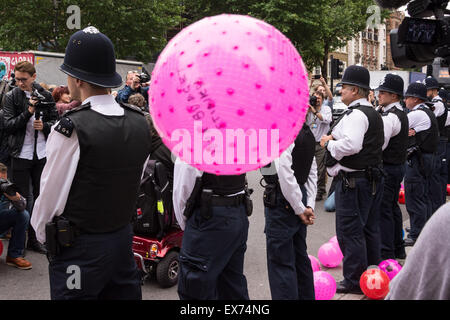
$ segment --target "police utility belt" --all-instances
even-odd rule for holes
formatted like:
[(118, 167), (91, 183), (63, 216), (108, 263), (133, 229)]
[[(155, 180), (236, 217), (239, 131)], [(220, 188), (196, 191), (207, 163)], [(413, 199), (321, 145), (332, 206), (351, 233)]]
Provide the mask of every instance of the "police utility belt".
[(46, 239), (45, 243), (47, 251), (47, 257), (49, 261), (53, 260), (62, 250), (64, 248), (72, 247), (76, 237), (84, 233), (72, 223), (63, 216), (55, 216), (51, 222), (47, 223), (45, 227)]
[(237, 207), (241, 205), (245, 205), (246, 212), (247, 216), (251, 216), (253, 209), (253, 204), (250, 196), (253, 192), (253, 189), (249, 189), (246, 183), (244, 190), (244, 193), (231, 196), (225, 196), (215, 195), (211, 189), (203, 189), (201, 177), (197, 177), (192, 194), (187, 201), (184, 214), (188, 220), (192, 216), (196, 208), (200, 208), (200, 212), (203, 218), (208, 219), (212, 217), (212, 207), (217, 206), (232, 206)]
[(360, 178), (364, 178), (368, 180), (372, 185), (372, 195), (376, 195), (377, 185), (384, 176), (386, 176), (383, 170), (379, 167), (369, 167), (362, 171), (357, 171), (349, 172), (340, 170), (336, 178), (343, 181), (343, 187), (344, 191), (348, 189), (354, 189), (356, 186), (356, 179)]

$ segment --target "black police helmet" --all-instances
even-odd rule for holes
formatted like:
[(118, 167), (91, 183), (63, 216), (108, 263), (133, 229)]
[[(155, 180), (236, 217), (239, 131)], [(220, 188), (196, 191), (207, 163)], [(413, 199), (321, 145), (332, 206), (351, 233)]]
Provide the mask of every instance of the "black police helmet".
[(392, 74), (387, 74), (380, 85), (376, 90), (381, 91), (388, 92), (396, 94), (400, 96), (403, 96), (404, 90), (404, 82), (402, 78), (398, 75)]
[(435, 89), (439, 89), (439, 84), (437, 80), (433, 77), (429, 76), (431, 77), (427, 77), (425, 80), (426, 89), (428, 90)]
[(407, 90), (404, 96), (407, 97), (416, 97), (424, 101), (428, 101), (427, 92), (427, 90), (426, 85), (420, 82), (414, 82), (409, 85)]
[(364, 67), (362, 66), (352, 65), (345, 69), (343, 77), (341, 83), (344, 84), (351, 85), (363, 88), (369, 90), (370, 90), (370, 74), (368, 70)]
[(442, 87), (439, 91), (439, 93), (438, 93), (441, 98), (446, 101), (448, 101), (449, 96), (449, 92), (443, 88)]
[(122, 78), (116, 71), (116, 63), (114, 47), (110, 39), (104, 34), (99, 32), (95, 27), (88, 27), (79, 31), (72, 35), (67, 45), (64, 59), (64, 63), (60, 66), (60, 70), (73, 77), (101, 87), (110, 88), (118, 87), (122, 85)]

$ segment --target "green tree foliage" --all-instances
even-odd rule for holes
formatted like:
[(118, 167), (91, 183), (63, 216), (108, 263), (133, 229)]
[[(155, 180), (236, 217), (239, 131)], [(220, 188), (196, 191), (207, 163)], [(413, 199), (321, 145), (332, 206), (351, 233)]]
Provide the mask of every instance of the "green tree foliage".
[[(49, 51), (64, 52), (67, 41), (74, 31), (67, 27), (67, 20), (71, 15), (65, 11), (71, 5), (78, 5), (81, 10), (81, 28), (91, 25), (95, 26), (102, 32), (109, 36), (115, 45), (117, 58), (133, 58), (147, 62), (154, 60), (170, 38), (187, 25), (205, 17), (225, 13), (249, 15), (263, 20), (273, 25), (286, 35), (298, 49), (308, 67), (321, 65), (323, 74), (326, 74), (328, 53), (342, 46), (357, 33), (365, 28), (366, 22), (370, 15), (367, 11), (368, 7), (374, 4), (373, 0), (197, 0), (104, 0), (100, 1), (84, 0), (1, 0), (0, 5), (0, 47), (4, 50), (35, 50), (39, 47)], [(382, 11), (382, 18), (386, 17), (386, 12)]]
[[(322, 68), (322, 74), (326, 75), (328, 53), (344, 45), (360, 31), (366, 27), (366, 23), (371, 14), (367, 12), (368, 7), (374, 4), (373, 0), (271, 0), (264, 1), (251, 0), (185, 0), (186, 19), (192, 22), (204, 17), (223, 13), (244, 14), (259, 18), (273, 25), (286, 35), (298, 49), (309, 69), (320, 64)], [(387, 11), (381, 11), (381, 20), (387, 16)]]
[(67, 8), (72, 5), (76, 5), (80, 7), (81, 29), (91, 25), (96, 27), (114, 42), (117, 58), (127, 58), (131, 57), (148, 62), (166, 45), (166, 31), (180, 24), (182, 8), (179, 0), (103, 0), (99, 1), (85, 0), (1, 0), (0, 5), (0, 47), (4, 50), (18, 51), (25, 50), (36, 50), (40, 47), (45, 50), (59, 52), (64, 52), (68, 39), (76, 30), (67, 28), (67, 21), (71, 14), (66, 12)]

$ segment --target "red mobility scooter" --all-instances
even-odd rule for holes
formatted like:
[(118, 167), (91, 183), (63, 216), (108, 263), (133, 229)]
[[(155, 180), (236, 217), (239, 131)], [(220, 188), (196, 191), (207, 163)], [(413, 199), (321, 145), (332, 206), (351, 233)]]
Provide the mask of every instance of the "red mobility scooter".
[(147, 166), (142, 180), (140, 185), (137, 203), (137, 214), (134, 223), (133, 251), (138, 268), (142, 271), (142, 283), (152, 275), (156, 274), (156, 279), (160, 286), (165, 287), (170, 287), (176, 285), (178, 280), (179, 262), (178, 257), (182, 242), (183, 232), (179, 227), (174, 216), (172, 201), (172, 188), (167, 176), (166, 170), (163, 164), (154, 160), (150, 160)]

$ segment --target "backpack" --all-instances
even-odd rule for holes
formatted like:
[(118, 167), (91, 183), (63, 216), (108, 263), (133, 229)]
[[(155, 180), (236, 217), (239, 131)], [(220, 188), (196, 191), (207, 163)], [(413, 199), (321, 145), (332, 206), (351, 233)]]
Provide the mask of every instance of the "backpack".
[(172, 193), (165, 166), (160, 162), (156, 160), (149, 160), (139, 187), (136, 210), (136, 214), (133, 223), (134, 232), (136, 235), (149, 236), (155, 236), (159, 241), (163, 237), (166, 231), (171, 227), (174, 220), (174, 214), (172, 202)]

